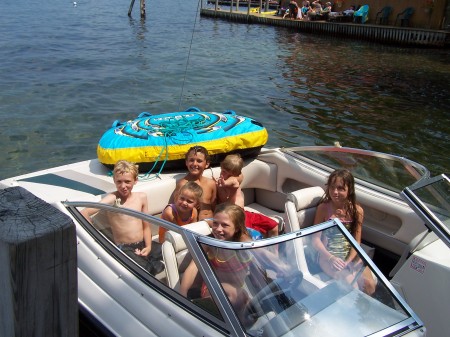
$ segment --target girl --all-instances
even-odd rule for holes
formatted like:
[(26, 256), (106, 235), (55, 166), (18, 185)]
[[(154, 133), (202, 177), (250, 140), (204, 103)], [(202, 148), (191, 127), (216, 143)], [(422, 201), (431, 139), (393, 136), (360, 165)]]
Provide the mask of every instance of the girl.
[[(206, 246), (206, 253), (212, 267), (221, 283), (223, 288), (231, 303), (239, 313), (243, 310), (248, 299), (248, 295), (243, 288), (245, 279), (249, 272), (250, 265), (256, 257), (261, 264), (276, 270), (278, 274), (286, 275), (290, 272), (289, 267), (277, 259), (276, 255), (266, 250), (259, 251), (255, 257), (255, 253), (244, 250), (235, 251), (213, 247), (210, 248)], [(242, 208), (234, 204), (221, 203), (217, 206), (215, 210), (212, 226), (212, 234), (216, 239), (228, 241), (241, 242), (252, 241), (245, 225), (245, 214)], [(187, 296), (189, 290), (193, 285), (198, 272), (196, 264), (192, 260), (181, 279), (180, 292), (182, 295)], [(201, 298), (210, 297), (206, 284), (202, 283)]]
[[(361, 244), (362, 225), (364, 214), (362, 207), (356, 203), (355, 188), (354, 178), (350, 171), (343, 169), (332, 172), (328, 179), (326, 191), (324, 196), (317, 208), (314, 223), (315, 225), (337, 217), (353, 236), (358, 243)], [(350, 244), (339, 230), (327, 230), (326, 232), (314, 234), (312, 242), (317, 252), (317, 260), (322, 270), (328, 275), (336, 279), (344, 278), (352, 282), (353, 269), (351, 264), (357, 255), (355, 250), (351, 248)], [(369, 269), (365, 268), (363, 275), (364, 284), (362, 286), (365, 292), (369, 294), (373, 293), (375, 289), (375, 285)]]
[[(247, 296), (242, 288), (244, 280), (247, 274), (249, 264), (251, 260), (251, 256), (244, 251), (235, 252), (222, 249), (212, 248), (206, 251), (208, 257), (231, 303), (237, 308), (241, 308), (244, 306)], [(252, 241), (245, 226), (245, 214), (241, 207), (233, 204), (224, 203), (217, 206), (214, 215), (214, 219), (212, 225), (212, 234), (215, 238), (220, 240), (241, 242), (248, 241)], [(180, 287), (180, 294), (187, 296), (188, 291), (193, 285), (198, 272), (196, 264), (192, 260), (183, 276)], [(201, 298), (209, 297), (209, 291), (203, 282), (201, 292)]]
[[(192, 181), (190, 181), (183, 185), (176, 195), (175, 202), (166, 206), (160, 218), (181, 226), (198, 221), (198, 212), (197, 207), (200, 207), (200, 202), (203, 192), (202, 188), (196, 183)], [(159, 227), (159, 242), (162, 243), (165, 241), (165, 235), (166, 229), (162, 227)]]

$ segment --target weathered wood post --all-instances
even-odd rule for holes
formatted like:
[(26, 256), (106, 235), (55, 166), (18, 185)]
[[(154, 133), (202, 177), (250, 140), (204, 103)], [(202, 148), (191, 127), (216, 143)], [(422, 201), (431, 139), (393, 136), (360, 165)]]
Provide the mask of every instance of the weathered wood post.
[(145, 0), (140, 0), (140, 14), (141, 18), (145, 18), (146, 16), (145, 4)]
[(131, 16), (132, 11), (135, 1), (136, 0), (132, 0), (130, 4), (129, 10), (128, 12), (128, 16)]
[(0, 278), (2, 286), (0, 293), (0, 336), (14, 336), (18, 337), (37, 336), (78, 336), (78, 311), (76, 233), (75, 226), (70, 217), (66, 215), (21, 187), (13, 187), (0, 191)]

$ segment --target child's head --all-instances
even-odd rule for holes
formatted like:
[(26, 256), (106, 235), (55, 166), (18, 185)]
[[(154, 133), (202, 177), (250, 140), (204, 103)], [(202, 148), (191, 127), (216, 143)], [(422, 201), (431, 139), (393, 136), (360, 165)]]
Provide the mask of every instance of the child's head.
[(213, 234), (216, 238), (228, 241), (239, 241), (243, 234), (248, 234), (245, 225), (245, 215), (244, 210), (240, 207), (234, 204), (222, 203), (215, 207), (213, 224), (212, 226)]
[(343, 197), (347, 199), (353, 204), (355, 204), (356, 197), (355, 192), (355, 185), (354, 178), (352, 174), (349, 170), (345, 169), (338, 169), (331, 173), (326, 184), (327, 187), (325, 195), (327, 200), (332, 200), (333, 190), (337, 191), (336, 193)]
[(227, 155), (220, 165), (222, 170), (227, 172), (233, 176), (239, 176), (241, 173), (243, 166), (243, 160), (239, 154), (229, 154), (231, 155)]
[(181, 187), (177, 194), (175, 201), (176, 206), (182, 211), (192, 211), (193, 208), (199, 206), (200, 202), (203, 192), (202, 188), (196, 183), (192, 181), (189, 181)]
[(125, 160), (119, 160), (115, 165), (113, 170), (113, 174), (114, 178), (117, 174), (131, 173), (135, 181), (136, 179), (137, 181), (138, 173), (138, 165), (134, 164)]
[(210, 161), (210, 159), (208, 151), (205, 147), (196, 145), (198, 146), (190, 147), (186, 154), (185, 156), (185, 160), (188, 160), (189, 156), (199, 154), (203, 154), (205, 160), (209, 163)]
[(126, 198), (130, 195), (132, 190), (134, 186), (137, 182), (138, 172), (138, 165), (129, 162), (124, 160), (120, 160), (115, 164), (113, 172), (113, 179), (117, 189), (118, 195), (122, 198)]
[(209, 167), (210, 161), (208, 150), (202, 146), (193, 146), (188, 150), (186, 154), (185, 159), (186, 166), (190, 173), (191, 174), (197, 176), (201, 176), (204, 170)]

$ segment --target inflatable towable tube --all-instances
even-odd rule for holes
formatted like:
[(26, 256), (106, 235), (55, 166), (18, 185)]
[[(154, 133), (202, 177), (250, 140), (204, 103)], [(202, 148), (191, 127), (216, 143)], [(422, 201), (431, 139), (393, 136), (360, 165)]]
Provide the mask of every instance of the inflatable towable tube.
[(141, 113), (136, 119), (125, 122), (115, 121), (110, 129), (105, 132), (99, 142), (97, 149), (98, 160), (110, 168), (119, 160), (127, 160), (138, 164), (141, 172), (151, 170), (157, 165), (161, 165), (167, 168), (185, 168), (185, 155), (191, 146), (198, 145), (206, 147), (211, 157), (211, 164), (218, 164), (228, 153), (240, 153), (243, 158), (257, 156), (262, 146), (266, 144), (268, 137), (267, 130), (258, 122), (250, 118), (238, 115), (234, 111), (228, 110), (222, 113), (212, 112), (204, 112), (194, 107), (182, 112), (177, 112), (154, 115), (146, 112)]

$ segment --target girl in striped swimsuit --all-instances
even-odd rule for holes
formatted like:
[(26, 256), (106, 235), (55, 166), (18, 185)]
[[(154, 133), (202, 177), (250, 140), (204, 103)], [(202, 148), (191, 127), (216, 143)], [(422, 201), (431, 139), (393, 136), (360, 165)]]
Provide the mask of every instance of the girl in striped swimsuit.
[[(326, 186), (326, 190), (325, 194), (317, 208), (314, 223), (315, 225), (337, 217), (353, 236), (358, 243), (361, 244), (362, 225), (364, 214), (362, 207), (356, 203), (355, 188), (354, 178), (350, 171), (343, 169), (339, 169), (330, 174)], [(331, 277), (338, 279), (346, 279), (351, 282), (354, 278), (353, 274), (355, 270), (352, 265), (357, 254), (348, 241), (336, 227), (323, 233), (318, 233), (313, 236), (312, 241), (313, 245), (317, 252), (317, 260), (322, 270)], [(375, 283), (368, 268), (365, 268), (360, 286), (366, 293), (371, 294), (375, 291)]]

